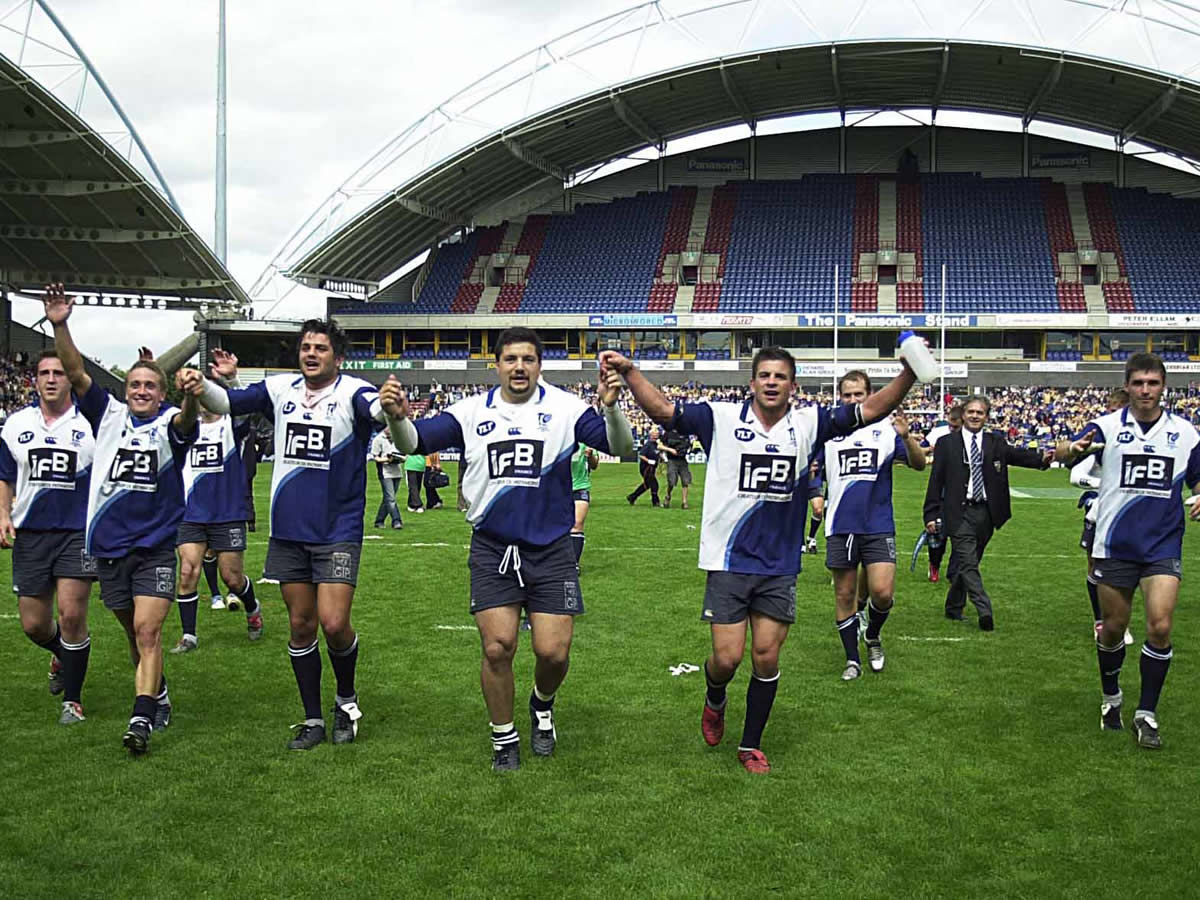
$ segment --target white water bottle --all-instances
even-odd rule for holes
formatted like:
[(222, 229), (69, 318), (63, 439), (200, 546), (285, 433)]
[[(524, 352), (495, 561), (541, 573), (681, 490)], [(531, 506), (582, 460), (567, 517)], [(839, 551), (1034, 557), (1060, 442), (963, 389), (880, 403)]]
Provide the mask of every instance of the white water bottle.
[(925, 384), (938, 379), (941, 369), (923, 339), (912, 331), (905, 331), (900, 334), (899, 357), (908, 364), (915, 374), (918, 380)]

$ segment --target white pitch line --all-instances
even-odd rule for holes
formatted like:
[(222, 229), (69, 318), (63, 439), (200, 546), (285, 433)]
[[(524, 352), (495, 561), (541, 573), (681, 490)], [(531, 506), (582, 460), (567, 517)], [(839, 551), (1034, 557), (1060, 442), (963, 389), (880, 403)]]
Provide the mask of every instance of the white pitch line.
[(447, 625), (440, 624), (432, 626), (434, 630), (447, 631), (475, 631), (477, 626), (471, 625)]
[(20, 618), (19, 614), (0, 614), (0, 619), (18, 619)]
[(914, 642), (961, 642), (969, 640), (965, 637), (925, 637), (900, 635), (890, 637), (890, 639)]

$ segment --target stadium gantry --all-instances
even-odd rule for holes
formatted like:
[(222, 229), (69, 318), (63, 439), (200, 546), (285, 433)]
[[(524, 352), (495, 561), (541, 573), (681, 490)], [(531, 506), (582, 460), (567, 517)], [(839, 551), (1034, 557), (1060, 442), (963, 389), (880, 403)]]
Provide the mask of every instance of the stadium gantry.
[(0, 290), (37, 290), (47, 283), (60, 281), (88, 305), (159, 309), (244, 308), (250, 299), (202, 238), (186, 221), (157, 165), (118, 102), (81, 47), (45, 0), (28, 0), (8, 9), (0, 21), (0, 145), (4, 150), (0, 174)]

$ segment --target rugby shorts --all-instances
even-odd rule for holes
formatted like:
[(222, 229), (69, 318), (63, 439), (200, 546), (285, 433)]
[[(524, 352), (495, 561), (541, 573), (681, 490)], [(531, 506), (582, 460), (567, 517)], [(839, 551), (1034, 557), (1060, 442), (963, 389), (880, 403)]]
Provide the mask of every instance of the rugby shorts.
[(752, 611), (787, 624), (794, 623), (796, 614), (796, 575), (769, 576), (745, 574), (721, 571), (708, 571), (701, 620), (713, 624), (735, 624), (743, 622)]
[(1094, 542), (1096, 527), (1095, 521), (1085, 519), (1079, 545), (1090, 555), (1092, 547)]
[(1139, 584), (1141, 579), (1157, 575), (1168, 575), (1181, 579), (1182, 575), (1181, 559), (1167, 559), (1150, 562), (1105, 558), (1107, 559), (1093, 559), (1090, 575), (1093, 582), (1123, 589), (1135, 589)]
[(57, 578), (91, 580), (97, 577), (97, 560), (86, 553), (83, 531), (18, 529), (12, 552), (12, 580), (14, 593), (20, 596), (34, 597), (48, 594), (54, 590)]
[(101, 591), (101, 598), (105, 607), (111, 610), (132, 609), (134, 597), (141, 596), (156, 597), (173, 601), (176, 596), (176, 557), (174, 548), (170, 543), (153, 548), (132, 548), (124, 557), (98, 559), (98, 575)]
[(586, 502), (590, 503), (590, 489), (581, 489), (572, 491), (573, 502)]
[(177, 532), (176, 545), (191, 543), (206, 544), (208, 549), (218, 552), (243, 552), (246, 548), (246, 524), (242, 521), (236, 521), (217, 523), (196, 523), (184, 521), (180, 525)]
[(861, 565), (868, 565), (876, 563), (895, 563), (897, 558), (894, 534), (878, 533), (876, 534), (837, 534), (829, 536), (826, 541), (826, 566), (830, 569), (853, 569)]
[(324, 544), (309, 544), (270, 537), (264, 569), (264, 576), (278, 581), (282, 584), (295, 583), (336, 583), (356, 585), (361, 553), (361, 542), (339, 542)]
[(476, 530), (472, 536), (468, 560), (470, 576), (470, 612), (474, 614), (486, 609), (511, 605), (523, 606), (528, 612), (572, 616), (584, 614), (584, 607), (571, 539), (566, 535), (543, 547), (524, 547), (506, 544)]

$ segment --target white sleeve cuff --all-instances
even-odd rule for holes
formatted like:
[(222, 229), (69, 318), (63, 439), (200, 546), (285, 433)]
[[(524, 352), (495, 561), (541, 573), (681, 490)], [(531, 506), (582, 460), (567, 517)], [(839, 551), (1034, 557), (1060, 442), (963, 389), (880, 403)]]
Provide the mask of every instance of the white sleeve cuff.
[(200, 398), (200, 404), (213, 413), (228, 415), (231, 409), (227, 391), (211, 380), (205, 379), (203, 393)]

